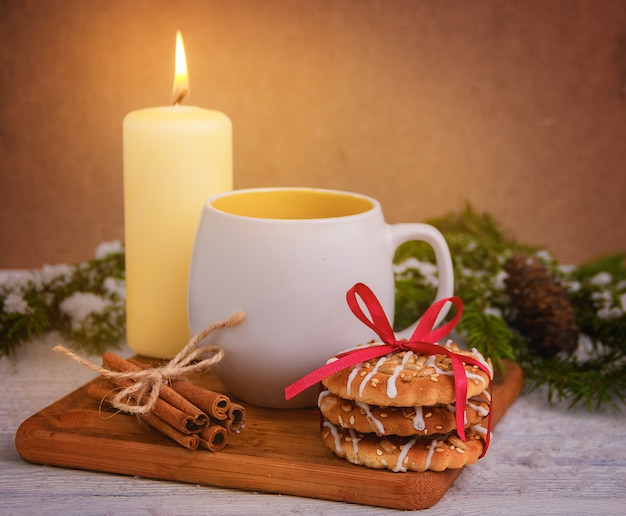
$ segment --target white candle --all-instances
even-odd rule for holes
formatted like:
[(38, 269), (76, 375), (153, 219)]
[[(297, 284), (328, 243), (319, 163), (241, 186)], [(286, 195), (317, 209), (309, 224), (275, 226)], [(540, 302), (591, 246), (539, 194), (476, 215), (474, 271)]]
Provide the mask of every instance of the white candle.
[[(129, 347), (139, 354), (157, 358), (172, 358), (189, 340), (187, 313), (188, 272), (195, 234), (204, 201), (211, 195), (232, 189), (232, 127), (230, 119), (220, 112), (189, 106), (177, 105), (149, 108), (129, 113), (123, 121), (124, 206), (125, 214), (127, 336)], [(187, 91), (186, 76), (179, 73), (179, 54), (177, 50), (177, 79), (174, 89), (174, 98), (178, 103)]]

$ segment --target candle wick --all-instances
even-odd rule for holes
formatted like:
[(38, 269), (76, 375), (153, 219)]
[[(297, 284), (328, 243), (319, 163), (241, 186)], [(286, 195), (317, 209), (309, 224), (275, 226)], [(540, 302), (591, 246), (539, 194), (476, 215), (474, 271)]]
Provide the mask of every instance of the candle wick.
[(184, 90), (182, 90), (176, 98), (173, 103), (173, 105), (180, 105), (184, 97), (188, 94), (188, 90), (186, 89)]

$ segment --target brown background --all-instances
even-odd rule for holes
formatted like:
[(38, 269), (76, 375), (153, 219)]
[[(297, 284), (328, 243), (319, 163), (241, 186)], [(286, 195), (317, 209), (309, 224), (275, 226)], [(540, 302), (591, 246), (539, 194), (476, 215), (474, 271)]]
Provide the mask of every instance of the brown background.
[(192, 91), (187, 103), (224, 111), (234, 122), (235, 187), (291, 185), (347, 189), (372, 195), (380, 199), (389, 222), (414, 221), (461, 209), (468, 200), (479, 210), (491, 212), (517, 240), (547, 246), (561, 260), (579, 262), (609, 252), (626, 250), (624, 195), (626, 191), (626, 0), (430, 1), (162, 0), (0, 0), (0, 267), (29, 267), (88, 259), (100, 241), (123, 238), (123, 213), (121, 123), (130, 110), (169, 103), (172, 86), (175, 30), (181, 30), (185, 39)]

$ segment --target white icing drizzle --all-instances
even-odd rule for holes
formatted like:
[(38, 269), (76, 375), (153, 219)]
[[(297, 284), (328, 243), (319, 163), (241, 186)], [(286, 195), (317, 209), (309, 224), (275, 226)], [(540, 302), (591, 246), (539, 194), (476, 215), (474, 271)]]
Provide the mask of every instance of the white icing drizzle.
[(328, 390), (323, 390), (325, 391), (320, 392), (318, 396), (318, 407), (320, 407), (321, 409), (322, 401), (326, 396), (327, 396), (331, 394), (332, 393)]
[(480, 434), (484, 437), (486, 436), (488, 431), (483, 427), (479, 425), (475, 425), (471, 427), (471, 431), (472, 430)]
[[(480, 352), (475, 348), (471, 348), (470, 352), (474, 358), (488, 369), (490, 378), (493, 379), (493, 368)], [(455, 342), (450, 339), (446, 341), (445, 345), (448, 349)]]
[(469, 379), (476, 379), (482, 382), (484, 386), (485, 384), (486, 386), (486, 382), (484, 378), (480, 375), (468, 372), (467, 370), (466, 373), (466, 377)]
[(415, 415), (413, 419), (413, 425), (415, 429), (419, 431), (423, 431), (425, 428), (425, 421), (423, 415), (423, 407), (421, 406), (416, 406), (414, 407), (415, 413)]
[(441, 370), (435, 365), (436, 357), (435, 355), (429, 355), (426, 360), (425, 365), (428, 367), (433, 367), (438, 374)]
[(382, 356), (378, 361), (372, 371), (365, 376), (361, 382), (359, 389), (359, 396), (362, 397), (363, 393), (365, 387), (369, 381), (377, 371), (382, 364), (387, 360), (387, 356)]
[(376, 419), (371, 411), (370, 406), (366, 403), (358, 401), (355, 401), (356, 405), (360, 408), (364, 410), (368, 419), (376, 426), (377, 435), (383, 435), (385, 432), (384, 426), (380, 420)]
[(362, 366), (362, 363), (360, 363), (355, 365), (350, 374), (347, 381), (347, 395), (351, 395), (351, 386), (354, 379), (358, 373)]
[(392, 471), (395, 472), (406, 472), (407, 470), (402, 464), (405, 458), (410, 450), (414, 445), (417, 441), (417, 438), (413, 438), (405, 444), (402, 447), (399, 454), (398, 459), (395, 466)]
[[(356, 350), (365, 349), (372, 347), (381, 346), (385, 344), (382, 342), (370, 342), (366, 344), (361, 344), (345, 349), (337, 355)], [(350, 394), (351, 388), (351, 384), (359, 369), (361, 368), (362, 363), (355, 365), (349, 377), (348, 381), (347, 390), (348, 394)], [(335, 362), (340, 359), (336, 356), (334, 356), (329, 358), (325, 363), (328, 364)]]
[[(452, 412), (456, 414), (456, 405), (454, 404), (446, 404), (446, 407), (449, 412)], [(464, 424), (467, 424), (467, 413), (465, 410), (464, 415)], [(466, 406), (471, 404), (468, 402), (466, 402)]]
[(404, 356), (400, 365), (396, 366), (393, 373), (390, 377), (387, 382), (387, 396), (391, 399), (396, 398), (398, 393), (397, 390), (397, 385), (396, 383), (399, 373), (403, 370), (404, 366), (410, 357), (415, 354), (411, 351), (407, 351)]
[[(445, 406), (448, 411), (456, 414), (456, 405), (454, 404), (446, 404)], [(466, 425), (468, 420), (467, 419), (467, 411), (465, 411), (463, 415), (464, 419), (464, 425)], [(466, 404), (468, 404), (467, 401)]]
[(438, 441), (437, 439), (433, 439), (435, 440), (431, 441), (425, 463), (425, 467), (424, 469), (425, 471), (429, 469), (434, 451), (437, 445)]
[(474, 397), (467, 401), (467, 406), (468, 406), (477, 412), (477, 414), (483, 417), (487, 416), (489, 414), (489, 410), (485, 408), (479, 404), (472, 403), (472, 401), (480, 402), (484, 400)]
[(352, 462), (356, 463), (357, 462), (358, 450), (359, 452), (358, 438), (356, 433), (353, 429), (349, 429), (350, 436), (353, 448), (354, 457), (354, 461)]
[(483, 356), (476, 348), (472, 348), (471, 351), (472, 355), (482, 364), (486, 367), (489, 372), (489, 375), (492, 380), (493, 378), (493, 368), (486, 360)]
[(438, 375), (452, 375), (454, 374), (453, 370), (448, 371), (444, 371), (436, 366), (436, 355), (430, 355), (427, 357), (426, 364), (424, 364), (428, 367), (432, 367)]
[[(437, 374), (444, 375), (453, 375), (455, 370), (443, 371), (435, 365), (436, 357), (434, 354), (427, 357), (426, 365), (434, 368)], [(472, 348), (471, 353), (476, 359), (488, 369), (490, 378), (493, 378), (493, 369), (476, 348)], [(486, 387), (486, 381), (481, 375), (469, 372), (465, 368), (465, 374), (468, 379), (476, 379), (482, 382)], [(445, 347), (449, 348), (453, 342), (451, 339), (445, 342)]]
[(337, 429), (333, 424), (328, 421), (324, 421), (323, 426), (329, 429), (334, 439), (335, 447), (337, 453), (343, 455), (343, 451), (341, 445), (341, 438), (339, 433)]

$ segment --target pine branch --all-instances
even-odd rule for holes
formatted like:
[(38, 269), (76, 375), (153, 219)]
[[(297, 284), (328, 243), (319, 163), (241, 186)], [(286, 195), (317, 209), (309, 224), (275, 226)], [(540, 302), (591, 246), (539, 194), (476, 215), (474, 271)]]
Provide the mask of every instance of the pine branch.
[(502, 318), (487, 311), (478, 300), (465, 305), (463, 315), (457, 327), (463, 337), (466, 348), (475, 348), (486, 357), (490, 357), (495, 369), (499, 371), (505, 371), (504, 359), (515, 361), (515, 352), (511, 344), (513, 340), (513, 333)]
[[(50, 331), (59, 331), (67, 341), (92, 352), (101, 353), (108, 347), (118, 347), (125, 335), (125, 303), (123, 290), (125, 274), (123, 249), (118, 245), (114, 245), (112, 250), (92, 260), (74, 265), (47, 266), (37, 271), (32, 271), (16, 276), (11, 276), (0, 284), (0, 356), (12, 354), (24, 342), (29, 341)], [(86, 314), (77, 314), (72, 308), (71, 300), (77, 296), (86, 296), (94, 302), (93, 310)]]
[[(462, 299), (465, 306), (464, 315), (457, 327), (468, 347), (476, 347), (498, 367), (504, 359), (515, 360), (524, 368), (527, 385), (532, 389), (546, 385), (550, 402), (568, 400), (571, 406), (581, 404), (592, 410), (608, 404), (618, 406), (626, 399), (626, 270), (624, 255), (602, 257), (577, 267), (566, 267), (556, 261), (546, 250), (518, 243), (503, 233), (490, 215), (477, 213), (468, 205), (463, 212), (427, 221), (442, 231), (452, 254), (455, 276), (455, 291)], [(562, 354), (550, 359), (542, 358), (529, 346), (530, 342), (513, 325), (515, 313), (502, 281), (506, 274), (503, 270), (505, 261), (518, 252), (538, 257), (565, 284), (581, 330), (581, 338), (588, 346), (585, 356)], [(434, 299), (435, 288), (424, 275), (409, 268), (396, 276), (398, 282), (396, 309), (403, 321), (412, 321), (424, 312)], [(424, 243), (412, 242), (401, 247), (396, 255), (397, 265), (413, 263), (416, 269), (432, 267), (435, 261), (432, 251)]]

